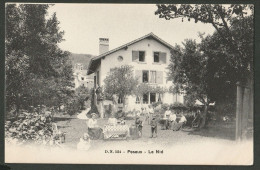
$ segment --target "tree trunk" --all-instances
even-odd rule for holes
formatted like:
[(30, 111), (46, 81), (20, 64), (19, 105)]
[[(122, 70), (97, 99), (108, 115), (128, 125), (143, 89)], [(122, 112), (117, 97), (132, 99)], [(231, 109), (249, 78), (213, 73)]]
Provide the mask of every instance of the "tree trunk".
[(209, 105), (207, 102), (205, 105), (204, 103), (204, 110), (202, 115), (202, 119), (200, 125), (200, 129), (205, 127), (208, 113), (208, 109)]

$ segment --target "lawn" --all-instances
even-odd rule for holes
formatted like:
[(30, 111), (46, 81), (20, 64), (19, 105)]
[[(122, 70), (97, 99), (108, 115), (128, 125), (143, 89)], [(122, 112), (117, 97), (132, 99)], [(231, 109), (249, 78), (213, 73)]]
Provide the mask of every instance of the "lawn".
[[(143, 129), (143, 135), (141, 138), (134, 140), (126, 140), (128, 141), (120, 140), (114, 140), (110, 141), (96, 140), (92, 142), (95, 143), (92, 148), (93, 149), (97, 148), (105, 144), (106, 146), (111, 144), (133, 145), (144, 146), (156, 144), (162, 146), (171, 146), (175, 144), (181, 144), (193, 141), (201, 141), (224, 140), (230, 140), (230, 141), (234, 140), (235, 134), (235, 122), (223, 123), (213, 123), (209, 124), (208, 128), (198, 131), (187, 132), (183, 131), (161, 130), (160, 126), (158, 126), (158, 138), (150, 138), (151, 132), (150, 126), (145, 121)], [(79, 119), (75, 116), (70, 117), (66, 116), (64, 117), (55, 117), (55, 122), (57, 123), (58, 127), (62, 132), (66, 132), (66, 142), (63, 144), (67, 147), (71, 148), (76, 149), (76, 146), (83, 134), (87, 132), (87, 120)], [(98, 124), (101, 128), (105, 125), (108, 119), (104, 118), (105, 119), (98, 119)], [(130, 125), (134, 123), (134, 120), (126, 120), (126, 124)]]
[[(58, 147), (42, 147), (30, 145), (23, 147), (6, 145), (5, 152), (7, 162), (12, 163), (12, 162), (35, 163), (80, 163), (113, 164), (117, 163), (124, 164), (201, 164), (212, 164), (219, 165), (223, 164), (228, 165), (251, 165), (253, 160), (253, 148), (252, 137), (251, 140), (240, 143), (233, 140), (235, 132), (234, 126), (234, 122), (224, 123), (217, 122), (209, 124), (208, 128), (199, 131), (187, 132), (183, 131), (161, 130), (160, 125), (158, 128), (158, 138), (150, 138), (150, 126), (145, 122), (143, 129), (143, 135), (141, 138), (134, 140), (92, 140), (91, 143), (90, 149), (86, 151), (80, 151), (76, 148), (80, 138), (83, 134), (87, 132), (87, 127), (86, 120), (78, 119), (76, 115), (74, 116), (63, 116), (55, 117), (54, 121), (57, 123), (58, 127), (61, 131), (66, 132), (66, 140), (62, 148)], [(102, 127), (107, 121), (107, 119), (98, 119), (98, 124)], [(129, 125), (135, 121), (127, 119), (125, 123)], [(114, 151), (119, 151), (122, 153), (106, 153), (111, 150)], [(164, 152), (162, 153), (156, 154), (157, 150)], [(142, 152), (142, 154), (135, 154), (135, 152)], [(154, 154), (150, 154), (153, 150)]]

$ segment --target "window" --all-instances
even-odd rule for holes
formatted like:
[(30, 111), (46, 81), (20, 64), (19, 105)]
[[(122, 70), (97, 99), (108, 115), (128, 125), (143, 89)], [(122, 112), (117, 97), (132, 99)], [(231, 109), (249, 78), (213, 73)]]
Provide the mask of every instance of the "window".
[(123, 61), (123, 57), (122, 56), (118, 56), (118, 58), (117, 58), (119, 62)]
[(148, 104), (148, 94), (144, 94), (143, 97), (143, 104)]
[(159, 94), (158, 101), (159, 102), (161, 102), (161, 94)]
[(150, 93), (150, 103), (152, 103), (156, 102), (156, 93)]
[(149, 81), (149, 71), (143, 71), (143, 77), (142, 75), (143, 79), (143, 83), (148, 83)]
[(84, 77), (81, 77), (81, 80), (84, 80)]
[(154, 52), (154, 61), (155, 63), (159, 63), (159, 52)]
[(164, 52), (154, 52), (153, 56), (154, 58), (154, 63), (157, 63), (166, 64), (166, 53)]
[(145, 60), (145, 52), (143, 51), (139, 51), (139, 60), (140, 62), (144, 62)]
[(145, 51), (132, 51), (132, 61), (137, 62), (145, 62)]
[(137, 95), (136, 100), (136, 104), (140, 104), (140, 99)]
[(150, 83), (156, 83), (156, 71), (150, 71)]

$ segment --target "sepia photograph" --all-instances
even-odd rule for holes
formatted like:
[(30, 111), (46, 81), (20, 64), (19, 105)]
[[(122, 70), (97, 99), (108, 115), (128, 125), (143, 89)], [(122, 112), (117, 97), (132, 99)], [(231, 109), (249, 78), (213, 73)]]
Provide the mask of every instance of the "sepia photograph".
[(49, 163), (72, 164), (115, 164), (170, 165), (254, 165), (254, 159), (254, 26), (254, 4), (137, 4), (73, 3), (5, 3), (5, 118), (4, 122), (5, 150), (5, 163)]

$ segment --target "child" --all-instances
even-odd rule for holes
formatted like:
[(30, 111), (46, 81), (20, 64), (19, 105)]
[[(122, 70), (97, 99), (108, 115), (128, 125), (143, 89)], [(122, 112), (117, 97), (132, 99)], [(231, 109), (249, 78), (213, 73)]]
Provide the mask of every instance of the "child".
[(80, 141), (77, 145), (77, 149), (80, 150), (88, 150), (90, 147), (90, 139), (88, 134), (86, 133), (84, 133), (83, 138), (80, 138)]
[(154, 116), (150, 123), (151, 127), (151, 138), (153, 138), (153, 134), (155, 133), (155, 137), (157, 137), (157, 122), (155, 117)]
[(141, 137), (142, 135), (142, 128), (143, 126), (142, 121), (139, 116), (138, 118), (137, 116), (135, 123), (136, 127), (138, 130), (138, 136)]

